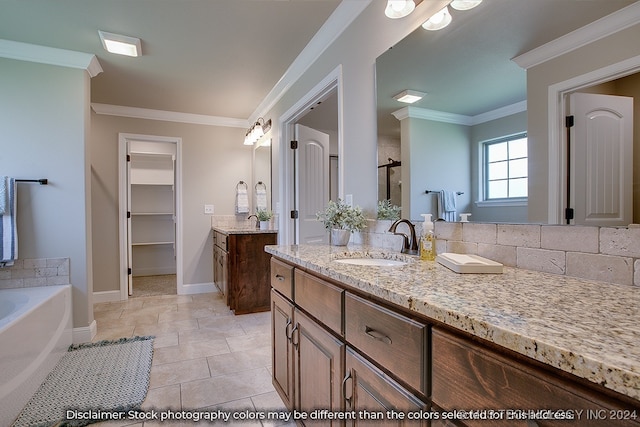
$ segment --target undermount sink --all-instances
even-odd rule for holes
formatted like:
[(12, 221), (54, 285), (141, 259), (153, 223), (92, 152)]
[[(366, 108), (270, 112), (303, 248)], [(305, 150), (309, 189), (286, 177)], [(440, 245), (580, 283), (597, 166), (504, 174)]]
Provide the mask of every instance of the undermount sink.
[(339, 263), (355, 265), (372, 266), (380, 266), (385, 267), (402, 266), (408, 264), (408, 262), (404, 261), (388, 259), (374, 258), (344, 258), (340, 259), (335, 259), (334, 261)]

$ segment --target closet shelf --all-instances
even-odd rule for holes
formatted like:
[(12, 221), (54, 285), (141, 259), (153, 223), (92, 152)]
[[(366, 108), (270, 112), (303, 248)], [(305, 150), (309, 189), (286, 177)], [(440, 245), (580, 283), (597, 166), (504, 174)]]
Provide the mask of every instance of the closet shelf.
[(164, 245), (172, 245), (175, 243), (172, 241), (162, 241), (160, 242), (137, 242), (132, 243), (132, 246), (145, 246)]
[(175, 212), (131, 212), (132, 217), (133, 216), (165, 216), (169, 215), (173, 216)]

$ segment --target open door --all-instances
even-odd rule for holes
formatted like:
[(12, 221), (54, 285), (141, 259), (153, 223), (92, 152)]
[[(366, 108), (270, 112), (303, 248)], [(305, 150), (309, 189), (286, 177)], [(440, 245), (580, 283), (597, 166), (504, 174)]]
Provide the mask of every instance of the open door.
[(568, 207), (573, 208), (573, 224), (607, 226), (623, 226), (633, 222), (633, 98), (620, 96), (580, 93), (574, 93), (569, 96), (569, 106), (570, 114), (573, 118), (573, 124), (569, 132), (569, 150), (570, 172), (567, 177), (569, 194)]
[(329, 199), (329, 170), (330, 142), (329, 135), (296, 123), (295, 128), (295, 138), (298, 142), (296, 166), (297, 170), (293, 172), (298, 178), (297, 195), (298, 217), (298, 244), (319, 243), (328, 243), (328, 234), (325, 229), (323, 223), (316, 218), (316, 212), (323, 211)]

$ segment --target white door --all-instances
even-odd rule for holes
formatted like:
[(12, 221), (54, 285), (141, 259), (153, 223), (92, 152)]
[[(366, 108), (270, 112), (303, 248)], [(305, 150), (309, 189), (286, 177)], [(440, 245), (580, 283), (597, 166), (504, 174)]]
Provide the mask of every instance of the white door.
[(571, 154), (570, 195), (571, 205), (574, 209), (574, 224), (608, 226), (628, 225), (633, 222), (633, 98), (628, 97), (594, 94), (576, 93), (569, 96), (570, 114), (574, 116), (574, 125), (571, 129)]
[(328, 233), (321, 222), (317, 220), (316, 213), (324, 209), (329, 199), (329, 156), (330, 144), (329, 135), (296, 123), (295, 128), (295, 138), (298, 142), (296, 169), (296, 174), (298, 183), (297, 187), (296, 203), (298, 207), (298, 235), (297, 242), (301, 244), (314, 243), (328, 243)]

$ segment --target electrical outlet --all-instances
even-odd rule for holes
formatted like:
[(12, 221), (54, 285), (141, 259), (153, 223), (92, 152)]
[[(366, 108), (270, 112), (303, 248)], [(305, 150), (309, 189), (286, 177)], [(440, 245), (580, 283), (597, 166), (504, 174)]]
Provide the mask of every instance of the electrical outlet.
[(349, 207), (353, 207), (353, 196), (352, 194), (349, 194), (345, 195), (345, 204), (349, 206)]
[(210, 214), (210, 215), (214, 214), (214, 205), (204, 205), (204, 214)]

